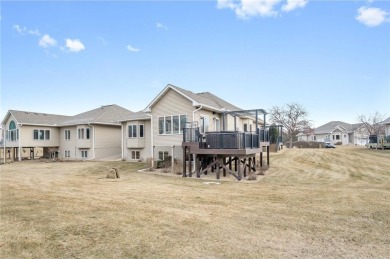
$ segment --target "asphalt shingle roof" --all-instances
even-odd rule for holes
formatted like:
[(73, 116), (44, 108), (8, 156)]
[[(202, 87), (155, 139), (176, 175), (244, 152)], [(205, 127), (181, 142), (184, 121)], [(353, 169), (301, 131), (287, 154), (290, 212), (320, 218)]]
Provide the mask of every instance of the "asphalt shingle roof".
[(70, 116), (60, 115), (51, 114), (45, 113), (32, 112), (24, 111), (13, 110), (9, 110), (10, 114), (14, 116), (18, 123), (22, 124), (26, 124), (47, 125), (57, 125), (62, 122), (70, 118)]
[(219, 110), (224, 109), (232, 111), (241, 110), (240, 108), (224, 100), (209, 92), (198, 93), (194, 93), (190, 91), (184, 89), (173, 85), (168, 85), (170, 86), (178, 91), (182, 92), (185, 95), (192, 99), (201, 104), (206, 105)]
[(390, 124), (390, 117), (388, 117), (388, 118), (381, 122), (381, 124)]
[(343, 127), (346, 131), (350, 132), (355, 130), (363, 125), (363, 123), (351, 124), (340, 121), (332, 121), (330, 122), (325, 124), (315, 129), (315, 134), (323, 134), (330, 133), (338, 126), (339, 126)]
[(8, 113), (13, 115), (19, 124), (43, 125), (52, 126), (57, 126), (74, 125), (91, 123), (112, 124), (119, 124), (119, 120), (120, 121), (132, 115), (132, 112), (124, 108), (117, 105), (106, 105), (93, 110), (89, 111), (73, 116), (68, 116), (34, 112), (11, 110)]

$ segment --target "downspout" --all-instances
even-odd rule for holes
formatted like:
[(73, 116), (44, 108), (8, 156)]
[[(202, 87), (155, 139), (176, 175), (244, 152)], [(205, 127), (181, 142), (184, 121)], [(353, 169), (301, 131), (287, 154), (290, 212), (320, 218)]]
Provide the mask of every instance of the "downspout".
[[(152, 160), (151, 162), (152, 164), (151, 165), (153, 169), (154, 165), (154, 144), (153, 137), (154, 139), (153, 131), (154, 127), (153, 129), (153, 115), (151, 114), (145, 114), (151, 118), (151, 127), (150, 125), (151, 131), (150, 129), (151, 133), (151, 160)], [(146, 127), (145, 128), (146, 130)]]

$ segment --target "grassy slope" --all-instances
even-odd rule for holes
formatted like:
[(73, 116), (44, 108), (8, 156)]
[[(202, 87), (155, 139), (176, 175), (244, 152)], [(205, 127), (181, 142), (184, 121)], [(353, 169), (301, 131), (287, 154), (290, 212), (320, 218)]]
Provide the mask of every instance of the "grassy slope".
[[(49, 258), (60, 257), (83, 258), (131, 257), (136, 258), (245, 258), (301, 256), (310, 257), (389, 257), (390, 251), (390, 152), (353, 148), (337, 148), (333, 150), (324, 149), (310, 150), (289, 150), (271, 157), (271, 169), (257, 182), (222, 181), (219, 185), (207, 184), (203, 181), (134, 172), (142, 165), (122, 162), (40, 163), (24, 162), (1, 166), (1, 226), (0, 255), (4, 258)], [(120, 169), (121, 180), (106, 180), (104, 170), (116, 165)]]

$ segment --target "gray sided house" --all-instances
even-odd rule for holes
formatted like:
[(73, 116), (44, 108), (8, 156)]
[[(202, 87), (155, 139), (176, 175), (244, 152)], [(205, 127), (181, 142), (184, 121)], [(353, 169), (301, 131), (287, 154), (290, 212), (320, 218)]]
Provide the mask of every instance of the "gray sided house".
[[(224, 125), (225, 130), (250, 132), (256, 129), (254, 118), (249, 116), (241, 116), (234, 120), (233, 116), (227, 116), (225, 120), (222, 117), (223, 112), (230, 111), (239, 111), (241, 109), (209, 92), (195, 93), (170, 84), (160, 92), (144, 110), (133, 114), (126, 119), (122, 121), (122, 158), (129, 161), (144, 161), (149, 158), (156, 160), (163, 160), (168, 156), (172, 157), (176, 160), (182, 160), (183, 156), (183, 128), (187, 128), (189, 124), (199, 127), (200, 134), (212, 131), (221, 131)], [(258, 121), (259, 124), (264, 121)]]
[[(118, 121), (130, 116), (133, 112), (116, 105), (107, 105), (96, 109), (73, 116), (67, 116), (23, 111), (9, 110), (2, 123), (5, 132), (4, 147), (7, 151), (6, 156), (11, 159), (16, 160), (20, 160), (24, 158), (34, 159), (34, 149), (39, 148), (43, 148), (45, 158), (60, 158), (66, 160), (76, 160), (99, 159), (116, 156), (120, 159), (121, 149), (121, 126)], [(29, 154), (22, 153), (22, 150), (30, 149)]]
[(343, 145), (347, 145), (348, 144), (364, 146), (368, 143), (368, 139), (369, 135), (366, 129), (364, 128), (363, 123), (351, 124), (340, 121), (332, 121), (325, 124), (315, 129), (314, 134), (308, 138), (312, 140), (327, 142), (329, 142), (333, 144), (340, 143)]

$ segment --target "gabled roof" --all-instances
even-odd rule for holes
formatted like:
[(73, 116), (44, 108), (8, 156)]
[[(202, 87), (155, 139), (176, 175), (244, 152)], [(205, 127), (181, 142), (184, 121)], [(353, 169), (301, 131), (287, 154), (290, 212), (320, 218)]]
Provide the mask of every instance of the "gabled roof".
[(68, 116), (33, 112), (23, 111), (9, 110), (7, 114), (2, 122), (3, 126), (12, 114), (18, 124), (36, 125), (49, 126), (63, 126), (67, 125), (90, 124), (112, 124), (119, 125), (119, 121), (124, 119), (128, 117), (134, 113), (124, 108), (117, 105), (108, 105), (89, 111), (73, 116)]
[(132, 112), (120, 106), (113, 104), (115, 105), (106, 105), (71, 117), (69, 119), (62, 122), (61, 125), (68, 125), (89, 124), (118, 124), (122, 120), (132, 115)]
[(194, 93), (188, 90), (169, 84), (159, 93), (159, 94), (147, 107), (144, 111), (149, 111), (169, 90), (173, 90), (181, 95), (191, 101), (193, 106), (202, 106), (206, 109), (208, 109), (223, 112), (221, 111), (228, 110), (241, 110), (240, 108), (218, 97), (213, 94), (208, 92), (200, 93)]
[(11, 111), (10, 109), (2, 122), (3, 126), (11, 115), (15, 118), (15, 119), (18, 124), (37, 125), (45, 125), (50, 126), (57, 125), (62, 122), (70, 118), (70, 116), (59, 115), (44, 113), (32, 112), (24, 111), (12, 110)]
[(381, 122), (379, 123), (382, 124), (390, 124), (390, 117), (388, 117), (388, 118)]
[(145, 120), (150, 120), (151, 118), (148, 114), (142, 111), (138, 111), (140, 112), (136, 112), (125, 118), (119, 121), (122, 122), (128, 121)]
[(350, 132), (354, 131), (363, 125), (363, 123), (351, 124), (340, 121), (332, 121), (330, 122), (325, 124), (315, 129), (314, 133), (317, 134), (327, 134), (331, 133), (336, 129), (338, 128), (339, 129), (343, 132), (343, 131)]

